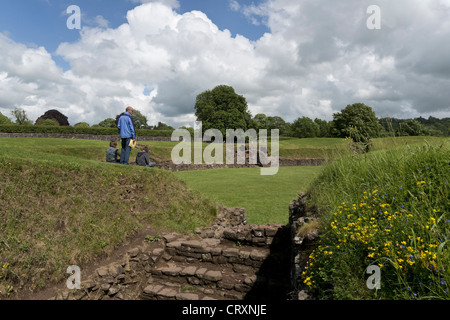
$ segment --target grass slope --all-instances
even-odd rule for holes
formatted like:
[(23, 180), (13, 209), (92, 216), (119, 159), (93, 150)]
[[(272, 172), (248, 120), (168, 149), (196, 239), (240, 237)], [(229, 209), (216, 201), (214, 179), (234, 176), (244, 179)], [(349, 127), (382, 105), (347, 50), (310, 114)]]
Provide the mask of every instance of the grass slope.
[[(45, 140), (35, 141), (31, 140), (1, 140), (0, 149), (11, 151), (0, 155), (0, 292), (4, 295), (20, 289), (24, 285), (38, 288), (65, 278), (67, 265), (75, 264), (82, 267), (94, 259), (109, 254), (127, 238), (147, 225), (180, 232), (192, 232), (197, 227), (208, 224), (216, 215), (216, 205), (201, 195), (188, 189), (185, 184), (170, 173), (160, 170), (131, 166), (127, 167), (83, 159), (94, 157), (95, 152), (89, 150), (95, 143), (90, 142), (86, 148), (83, 143), (67, 140), (61, 146), (61, 141)], [(46, 148), (39, 149), (35, 142), (44, 144)], [(14, 145), (8, 147), (5, 143)]]
[[(344, 157), (327, 166), (311, 186), (311, 192), (316, 205), (322, 209), (321, 219), (322, 223), (321, 236), (318, 247), (310, 256), (307, 268), (303, 273), (303, 282), (315, 292), (320, 299), (450, 299), (450, 271), (448, 267), (450, 263), (449, 237), (450, 233), (450, 204), (449, 200), (450, 160), (449, 138), (431, 143), (400, 147), (382, 151), (376, 151), (365, 155)], [(366, 284), (367, 275), (365, 270), (370, 266), (379, 266), (381, 274), (381, 290), (369, 290)]]

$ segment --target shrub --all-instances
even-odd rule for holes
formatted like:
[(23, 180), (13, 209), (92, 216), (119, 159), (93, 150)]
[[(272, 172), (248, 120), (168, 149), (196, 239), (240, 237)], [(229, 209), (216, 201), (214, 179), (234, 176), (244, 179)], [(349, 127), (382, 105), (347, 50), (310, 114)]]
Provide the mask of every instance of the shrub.
[(81, 122), (76, 124), (75, 123), (74, 127), (80, 127), (87, 128), (91, 126), (87, 123), (85, 122)]
[(36, 125), (41, 126), (59, 126), (59, 124), (57, 120), (53, 119), (39, 119)]
[[(5, 125), (0, 125), (0, 132), (7, 133), (44, 133), (67, 134), (80, 134), (103, 135), (118, 135), (118, 131), (117, 128), (91, 127), (87, 127), (53, 126), (33, 126), (31, 125), (27, 126)], [(139, 136), (166, 137), (170, 137), (173, 131), (167, 130), (157, 130), (141, 129), (137, 129), (136, 132), (139, 140)]]

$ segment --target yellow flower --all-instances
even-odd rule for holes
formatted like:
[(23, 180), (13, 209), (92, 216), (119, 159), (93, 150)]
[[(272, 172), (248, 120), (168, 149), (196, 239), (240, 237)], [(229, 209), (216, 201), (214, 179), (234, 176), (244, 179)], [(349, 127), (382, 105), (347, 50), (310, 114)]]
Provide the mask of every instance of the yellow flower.
[(421, 185), (425, 184), (425, 181), (419, 181), (418, 180), (417, 185)]
[(370, 258), (373, 258), (374, 257), (374, 253), (372, 253), (368, 254), (369, 259)]

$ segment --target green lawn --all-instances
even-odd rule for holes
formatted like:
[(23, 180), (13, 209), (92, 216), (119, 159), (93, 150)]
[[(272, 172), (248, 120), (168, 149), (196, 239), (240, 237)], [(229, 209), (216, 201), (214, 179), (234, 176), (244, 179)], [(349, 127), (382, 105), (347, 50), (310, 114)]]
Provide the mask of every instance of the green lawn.
[(259, 168), (220, 169), (212, 170), (205, 170), (178, 172), (174, 174), (184, 181), (191, 188), (202, 193), (212, 200), (230, 207), (240, 207), (247, 209), (247, 217), (248, 223), (257, 224), (277, 223), (284, 224), (288, 223), (289, 202), (295, 198), (300, 191), (306, 192), (309, 185), (321, 170), (321, 167), (280, 167), (278, 174), (271, 176), (261, 176)]

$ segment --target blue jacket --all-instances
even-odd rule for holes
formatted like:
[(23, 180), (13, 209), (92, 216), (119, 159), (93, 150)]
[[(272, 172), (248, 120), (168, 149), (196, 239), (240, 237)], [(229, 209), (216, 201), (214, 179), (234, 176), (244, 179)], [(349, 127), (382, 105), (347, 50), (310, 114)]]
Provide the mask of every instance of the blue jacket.
[(125, 112), (119, 119), (118, 124), (118, 128), (120, 132), (120, 136), (122, 139), (129, 138), (136, 139), (136, 137), (134, 125), (131, 114), (127, 112)]

